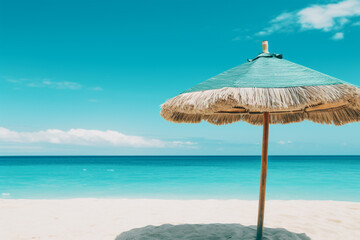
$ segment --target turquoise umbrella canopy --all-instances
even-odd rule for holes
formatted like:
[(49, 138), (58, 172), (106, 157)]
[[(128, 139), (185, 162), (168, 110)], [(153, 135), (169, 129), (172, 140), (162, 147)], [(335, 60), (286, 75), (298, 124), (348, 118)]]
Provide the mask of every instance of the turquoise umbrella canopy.
[(243, 64), (228, 70), (201, 83), (185, 91), (181, 94), (169, 100), (162, 105), (161, 115), (167, 120), (174, 122), (198, 123), (204, 120), (214, 124), (226, 124), (242, 120), (257, 125), (262, 125), (263, 112), (270, 112), (270, 124), (279, 123), (283, 124), (308, 120), (319, 123), (341, 125), (351, 122), (360, 121), (360, 91), (356, 86), (338, 79), (283, 59), (281, 54), (267, 53), (261, 53), (255, 58)]
[(282, 55), (269, 53), (261, 53), (256, 58), (238, 66), (228, 70), (201, 83), (184, 92), (192, 92), (219, 89), (226, 87), (239, 88), (282, 88), (308, 86), (316, 86), (329, 85), (344, 84), (345, 82), (335, 78), (316, 71), (292, 62), (282, 59)]

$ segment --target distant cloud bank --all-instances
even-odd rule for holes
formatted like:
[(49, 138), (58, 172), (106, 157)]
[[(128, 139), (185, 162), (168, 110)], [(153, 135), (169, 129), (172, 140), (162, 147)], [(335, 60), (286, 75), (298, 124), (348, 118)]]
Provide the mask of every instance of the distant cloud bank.
[(317, 4), (292, 12), (285, 12), (279, 15), (270, 21), (270, 26), (255, 34), (258, 36), (264, 36), (279, 32), (290, 32), (298, 30), (302, 31), (307, 30), (319, 30), (327, 32), (336, 32), (331, 39), (336, 40), (344, 39), (344, 34), (342, 31), (344, 26), (351, 23), (352, 20), (358, 20), (350, 25), (355, 26), (360, 25), (358, 19), (355, 19), (360, 16), (360, 0), (345, 0), (336, 3), (322, 4)]
[(156, 139), (149, 139), (139, 136), (134, 136), (126, 135), (116, 131), (110, 130), (103, 131), (97, 130), (75, 129), (71, 129), (68, 131), (64, 131), (56, 129), (50, 129), (42, 131), (32, 132), (19, 132), (10, 130), (6, 128), (0, 127), (0, 142), (13, 143), (43, 143), (58, 144), (75, 145), (94, 146), (98, 145), (105, 146), (124, 146), (141, 148), (142, 147), (158, 148), (171, 147), (183, 147), (196, 145), (192, 142), (174, 141), (163, 141)]

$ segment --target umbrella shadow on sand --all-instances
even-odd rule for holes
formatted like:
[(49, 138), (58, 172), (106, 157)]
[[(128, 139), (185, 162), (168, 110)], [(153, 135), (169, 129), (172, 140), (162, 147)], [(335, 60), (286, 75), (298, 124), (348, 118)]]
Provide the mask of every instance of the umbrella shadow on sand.
[[(245, 226), (238, 224), (186, 224), (176, 225), (166, 224), (159, 226), (148, 226), (141, 228), (136, 228), (126, 232), (121, 233), (115, 240), (226, 240), (230, 239), (243, 240), (252, 240), (256, 239), (256, 226)], [(263, 240), (312, 240), (304, 233), (297, 233), (291, 232), (283, 228), (264, 228), (263, 236)]]

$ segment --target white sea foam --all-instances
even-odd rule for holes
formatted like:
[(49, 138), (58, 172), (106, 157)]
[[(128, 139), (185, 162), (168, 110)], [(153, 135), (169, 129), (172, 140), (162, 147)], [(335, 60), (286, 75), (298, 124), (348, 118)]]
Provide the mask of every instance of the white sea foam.
[(10, 196), (12, 194), (8, 193), (5, 193), (5, 192), (0, 195), (5, 196)]

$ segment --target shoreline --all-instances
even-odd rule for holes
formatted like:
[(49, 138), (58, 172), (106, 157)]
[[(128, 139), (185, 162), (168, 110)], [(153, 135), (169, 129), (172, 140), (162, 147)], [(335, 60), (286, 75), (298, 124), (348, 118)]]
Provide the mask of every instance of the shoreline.
[[(236, 223), (246, 226), (256, 226), (258, 201), (233, 199), (229, 200), (219, 200), (215, 199), (199, 200), (138, 199), (93, 198), (75, 198), (71, 199), (0, 199), (0, 225), (2, 229), (0, 233), (0, 239), (14, 240), (31, 239), (99, 240), (113, 240), (121, 233), (135, 228), (139, 228), (151, 225), (174, 224), (172, 225), (185, 224)], [(321, 200), (267, 200), (265, 210), (265, 228), (282, 228), (295, 233), (304, 233), (313, 240), (330, 239), (360, 239), (360, 227), (356, 223), (360, 222), (360, 202)]]
[[(135, 198), (129, 197), (124, 198), (122, 197), (76, 197), (72, 198), (0, 198), (0, 205), (2, 201), (11, 201), (15, 200), (22, 201), (58, 201), (81, 200), (112, 200), (123, 201), (121, 200), (128, 201), (154, 201), (193, 201), (237, 201), (252, 202), (256, 202), (259, 200), (249, 199), (225, 198), (150, 198), (152, 197), (143, 198), (133, 197)], [(292, 202), (296, 201), (305, 202), (329, 202), (350, 203), (348, 204), (355, 203), (360, 203), (360, 201), (338, 200), (332, 200), (304, 199), (270, 199), (265, 202)]]

